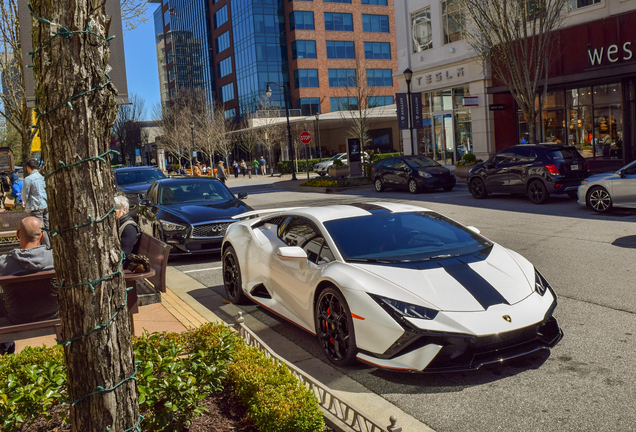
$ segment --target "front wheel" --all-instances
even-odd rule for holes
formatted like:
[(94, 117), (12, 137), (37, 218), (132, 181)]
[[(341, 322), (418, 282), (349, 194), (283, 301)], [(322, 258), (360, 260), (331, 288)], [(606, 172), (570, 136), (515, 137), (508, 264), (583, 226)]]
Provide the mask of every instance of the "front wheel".
[(316, 334), (322, 349), (330, 362), (338, 366), (345, 366), (354, 362), (357, 352), (353, 323), (350, 310), (341, 292), (331, 286), (321, 292), (315, 305), (315, 324)]
[(228, 246), (228, 247), (223, 254), (223, 278), (225, 290), (229, 300), (234, 304), (242, 304), (246, 302), (246, 297), (242, 290), (242, 282), (240, 268), (238, 258), (236, 252), (232, 246)]
[(326, 173), (322, 172), (318, 173), (319, 175), (320, 176), (322, 177), (326, 175)]
[(416, 181), (414, 179), (410, 179), (408, 183), (408, 188), (409, 192), (413, 194), (417, 194), (419, 192), (419, 188)]
[(478, 177), (471, 180), (470, 183), (469, 188), (473, 198), (478, 199), (482, 199), (487, 197), (488, 193), (485, 186), (484, 180)]
[(607, 190), (602, 187), (594, 187), (590, 192), (587, 199), (587, 204), (594, 210), (598, 212), (605, 212), (609, 210), (612, 206), (612, 200), (610, 195)]
[(385, 190), (384, 185), (381, 179), (379, 177), (375, 179), (374, 184), (375, 189), (377, 192), (381, 192)]
[(531, 202), (538, 204), (542, 204), (546, 202), (549, 197), (549, 194), (546, 187), (542, 181), (537, 180), (530, 183), (528, 187), (528, 196)]

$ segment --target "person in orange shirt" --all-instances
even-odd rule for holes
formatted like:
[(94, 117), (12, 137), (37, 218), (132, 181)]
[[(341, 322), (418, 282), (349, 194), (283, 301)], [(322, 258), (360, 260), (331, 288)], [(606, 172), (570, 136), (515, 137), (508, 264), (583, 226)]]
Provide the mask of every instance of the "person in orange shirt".
[(193, 170), (193, 175), (194, 177), (198, 177), (202, 176), (202, 171), (200, 167), (200, 163), (198, 162), (196, 162), (196, 163)]

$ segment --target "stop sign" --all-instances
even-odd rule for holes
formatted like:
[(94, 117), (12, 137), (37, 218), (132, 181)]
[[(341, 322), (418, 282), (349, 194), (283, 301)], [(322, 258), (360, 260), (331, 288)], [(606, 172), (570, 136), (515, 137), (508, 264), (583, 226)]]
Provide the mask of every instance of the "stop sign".
[(307, 144), (310, 143), (311, 139), (311, 135), (309, 132), (305, 131), (300, 134), (300, 140), (303, 144)]

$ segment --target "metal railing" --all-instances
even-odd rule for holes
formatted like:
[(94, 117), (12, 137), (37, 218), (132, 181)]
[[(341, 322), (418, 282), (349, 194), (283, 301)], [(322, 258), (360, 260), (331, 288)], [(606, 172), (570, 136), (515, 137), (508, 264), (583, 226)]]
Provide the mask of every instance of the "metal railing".
[(390, 425), (385, 427), (358, 408), (336, 395), (331, 389), (286, 360), (278, 355), (244, 324), (244, 319), (240, 311), (237, 320), (239, 329), (238, 330), (240, 335), (245, 341), (247, 345), (255, 347), (264, 352), (265, 355), (277, 362), (285, 364), (291, 371), (308, 389), (314, 393), (322, 409), (344, 423), (354, 431), (359, 432), (402, 432), (402, 428), (397, 425), (397, 420), (395, 416), (390, 417)]

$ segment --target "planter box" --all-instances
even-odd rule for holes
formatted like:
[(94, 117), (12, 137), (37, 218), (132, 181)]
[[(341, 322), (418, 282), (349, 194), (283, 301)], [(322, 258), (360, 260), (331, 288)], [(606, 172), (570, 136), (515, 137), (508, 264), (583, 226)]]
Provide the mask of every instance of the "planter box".
[(329, 168), (329, 175), (332, 177), (348, 177), (350, 173), (349, 166), (346, 166), (334, 167), (333, 166)]
[(470, 170), (471, 169), (476, 165), (474, 164), (470, 164), (472, 165), (456, 166), (454, 173), (456, 177), (466, 179)]

